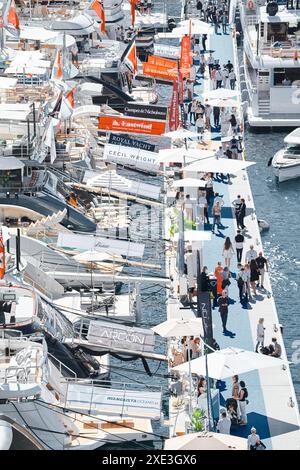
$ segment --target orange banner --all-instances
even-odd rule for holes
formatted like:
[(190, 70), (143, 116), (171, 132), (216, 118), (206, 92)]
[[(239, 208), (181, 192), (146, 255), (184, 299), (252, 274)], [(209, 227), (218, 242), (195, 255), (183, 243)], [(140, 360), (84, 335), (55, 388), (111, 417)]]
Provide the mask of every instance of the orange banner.
[(104, 115), (98, 117), (98, 129), (105, 131), (112, 131), (128, 133), (133, 133), (149, 135), (162, 135), (165, 131), (165, 121), (148, 120), (135, 118), (115, 116), (110, 116)]
[(190, 44), (190, 38), (189, 36), (185, 36), (182, 38), (181, 47), (180, 68), (181, 74), (183, 78), (189, 78), (190, 74), (191, 53)]
[(143, 74), (147, 75), (168, 80), (176, 80), (178, 79), (178, 75), (177, 64), (175, 69), (175, 67), (168, 68), (148, 63), (142, 63), (143, 67)]
[(168, 68), (177, 68), (178, 66), (178, 64), (176, 60), (166, 59), (159, 56), (158, 56), (153, 55), (148, 57), (148, 63), (151, 64)]

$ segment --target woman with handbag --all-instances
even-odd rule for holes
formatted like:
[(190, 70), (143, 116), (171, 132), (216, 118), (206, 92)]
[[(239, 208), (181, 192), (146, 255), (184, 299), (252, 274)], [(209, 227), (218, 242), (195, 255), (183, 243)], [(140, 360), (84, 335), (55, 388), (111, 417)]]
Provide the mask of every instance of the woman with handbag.
[(228, 268), (229, 267), (224, 267), (224, 268), (221, 274), (222, 278), (222, 289), (225, 289), (228, 296), (228, 288), (231, 283), (229, 279), (231, 276), (230, 272)]

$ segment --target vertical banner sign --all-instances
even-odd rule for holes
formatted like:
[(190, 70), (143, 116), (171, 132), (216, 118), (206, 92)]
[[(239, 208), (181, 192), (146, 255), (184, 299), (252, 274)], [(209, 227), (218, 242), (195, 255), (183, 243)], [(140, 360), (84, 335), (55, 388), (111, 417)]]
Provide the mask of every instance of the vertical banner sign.
[(178, 82), (174, 81), (173, 85), (173, 89), (171, 102), (169, 116), (169, 130), (172, 131), (176, 130), (179, 126), (179, 113), (178, 92)]
[(5, 262), (5, 248), (3, 239), (2, 235), (2, 231), (0, 231), (0, 279), (3, 279), (5, 275), (5, 269), (6, 271)]
[(180, 68), (180, 70), (182, 78), (189, 78), (190, 74), (190, 63), (191, 55), (190, 42), (190, 38), (189, 36), (185, 36), (182, 38), (181, 47)]
[(202, 319), (204, 334), (204, 339), (205, 343), (211, 346), (213, 337), (212, 318), (212, 312), (211, 305), (210, 292), (201, 292), (201, 275), (200, 258), (200, 254), (197, 250), (197, 317), (201, 317)]

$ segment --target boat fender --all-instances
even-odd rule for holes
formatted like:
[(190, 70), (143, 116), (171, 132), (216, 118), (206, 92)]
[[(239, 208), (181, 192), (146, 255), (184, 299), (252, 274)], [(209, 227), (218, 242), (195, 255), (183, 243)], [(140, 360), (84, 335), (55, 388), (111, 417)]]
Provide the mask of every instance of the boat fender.
[(7, 421), (1, 420), (0, 421), (0, 450), (9, 450), (11, 446), (13, 439), (13, 433), (11, 425)]
[(254, 9), (254, 4), (252, 0), (248, 0), (247, 3), (247, 9), (252, 10)]
[(266, 231), (270, 229), (270, 224), (266, 221), (262, 219), (259, 219), (258, 222), (259, 227), (260, 231)]
[(141, 357), (142, 362), (145, 370), (147, 374), (147, 375), (151, 377), (152, 375), (151, 371), (150, 370), (149, 366), (145, 358), (143, 357)]
[(273, 157), (270, 157), (270, 158), (267, 165), (269, 168), (272, 164)]

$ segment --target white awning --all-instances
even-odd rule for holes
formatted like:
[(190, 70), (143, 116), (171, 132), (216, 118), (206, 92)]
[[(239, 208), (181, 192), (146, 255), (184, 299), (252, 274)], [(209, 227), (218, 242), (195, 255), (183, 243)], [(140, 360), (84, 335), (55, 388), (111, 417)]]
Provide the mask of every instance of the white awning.
[(225, 173), (236, 173), (246, 168), (255, 164), (255, 162), (249, 162), (242, 160), (237, 160), (222, 158), (223, 159), (209, 158), (210, 159), (200, 160), (185, 167), (185, 171), (192, 171), (210, 173), (208, 172), (216, 173), (214, 172)]
[(97, 23), (87, 14), (81, 13), (76, 16), (68, 20), (58, 19), (60, 20), (54, 20), (51, 24), (51, 30), (65, 32), (67, 32), (73, 36), (77, 36), (88, 35), (96, 31), (99, 27)]
[(79, 86), (77, 90), (78, 92), (86, 94), (90, 96), (97, 96), (102, 94), (103, 89), (103, 85), (98, 83), (86, 82)]
[(17, 79), (14, 78), (0, 77), (0, 88), (1, 90), (8, 89), (15, 87), (17, 83)]
[(23, 169), (25, 166), (23, 162), (22, 162), (18, 159), (14, 157), (1, 157), (0, 160), (0, 171), (9, 170)]
[(18, 104), (4, 103), (0, 103), (0, 115), (2, 120), (22, 121), (26, 120), (31, 111), (30, 106), (30, 104)]
[[(35, 41), (39, 41), (42, 43), (44, 43), (62, 47), (64, 44), (64, 38), (62, 33), (56, 31), (52, 31), (42, 27), (22, 26), (20, 33), (20, 38), (23, 39)], [(76, 42), (74, 38), (70, 35), (65, 35), (65, 44), (67, 48), (72, 47)]]

